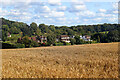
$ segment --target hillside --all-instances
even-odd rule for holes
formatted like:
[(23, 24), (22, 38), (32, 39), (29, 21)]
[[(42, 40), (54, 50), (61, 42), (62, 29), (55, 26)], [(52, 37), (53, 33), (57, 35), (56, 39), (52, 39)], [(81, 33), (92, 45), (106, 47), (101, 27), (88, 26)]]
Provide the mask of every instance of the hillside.
[[(81, 25), (73, 26), (67, 27), (69, 26), (63, 26), (59, 27), (54, 25), (50, 25), (40, 24), (38, 25), (34, 22), (33, 22), (29, 25), (23, 22), (19, 22), (7, 20), (8, 19), (1, 18), (2, 20), (2, 25), (0, 26), (2, 29), (2, 35), (3, 47), (6, 48), (22, 48), (27, 47), (25, 48), (32, 47), (40, 47), (38, 46), (43, 45), (48, 46), (58, 44), (63, 44), (63, 43), (63, 41), (55, 41), (62, 35), (64, 35), (69, 37), (74, 36), (74, 39), (71, 39), (67, 42), (70, 42), (70, 44), (80, 44), (97, 43), (104, 43), (115, 42), (119, 42), (120, 40), (120, 34), (119, 30), (120, 30), (119, 24), (110, 24), (104, 23), (106, 24), (90, 25)], [(83, 40), (80, 39), (80, 36), (89, 36), (89, 37), (91, 40), (91, 42), (89, 42), (90, 40), (87, 42)], [(46, 39), (41, 42), (40, 42), (42, 38), (40, 37), (44, 37)], [(66, 43), (64, 43), (64, 44), (68, 44)], [(10, 47), (7, 47), (8, 46)]]

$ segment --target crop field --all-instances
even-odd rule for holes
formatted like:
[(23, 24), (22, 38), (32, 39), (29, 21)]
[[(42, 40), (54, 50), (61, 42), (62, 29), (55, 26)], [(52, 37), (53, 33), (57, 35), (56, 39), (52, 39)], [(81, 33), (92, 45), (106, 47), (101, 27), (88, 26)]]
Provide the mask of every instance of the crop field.
[(90, 44), (80, 45), (66, 46), (62, 46), (44, 47), (31, 48), (21, 49), (3, 49), (2, 52), (2, 77), (5, 78), (118, 78), (118, 44), (120, 43), (103, 43), (101, 44)]

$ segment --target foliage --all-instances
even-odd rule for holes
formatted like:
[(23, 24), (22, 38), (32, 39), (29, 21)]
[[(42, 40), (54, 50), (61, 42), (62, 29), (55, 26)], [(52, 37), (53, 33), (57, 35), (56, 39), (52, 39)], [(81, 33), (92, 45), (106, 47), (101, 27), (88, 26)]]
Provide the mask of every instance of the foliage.
[(65, 42), (64, 45), (71, 45), (71, 43), (69, 43)]
[(55, 43), (54, 46), (63, 46), (65, 44), (61, 42), (57, 42), (59, 43)]
[(48, 35), (47, 37), (47, 41), (48, 45), (54, 44), (55, 42), (56, 37), (53, 33), (52, 35)]
[(15, 48), (17, 47), (13, 44), (7, 43), (2, 43), (2, 49), (6, 49)]
[[(1, 18), (2, 22), (2, 26), (1, 24), (0, 27), (3, 29), (0, 32), (2, 32), (2, 34), (1, 33), (0, 35), (2, 35), (2, 39), (3, 42), (8, 41), (9, 41), (14, 44), (17, 43), (17, 39), (21, 37), (23, 38), (21, 42), (21, 44), (24, 44), (26, 48), (27, 47), (36, 47), (40, 44), (34, 42), (33, 41), (29, 39), (29, 37), (34, 36), (38, 36), (42, 35), (47, 37), (47, 45), (44, 40), (44, 43), (46, 44), (41, 44), (41, 45), (45, 46), (54, 44), (55, 45), (59, 45), (59, 44), (59, 43), (55, 43), (56, 37), (57, 36), (63, 35), (67, 35), (70, 36), (75, 35), (75, 39), (70, 39), (71, 43), (71, 45), (76, 44), (84, 44), (89, 43), (91, 42), (87, 42), (80, 39), (80, 35), (91, 35), (91, 39), (94, 41), (97, 41), (99, 43), (116, 42), (119, 42), (120, 40), (120, 27), (119, 29), (120, 24), (107, 24), (107, 23), (95, 25), (85, 25), (69, 26), (71, 27), (66, 26), (62, 26), (58, 27), (59, 26), (51, 25), (39, 24), (39, 26), (34, 22), (33, 21), (30, 25), (26, 25), (28, 24), (22, 22), (18, 22), (7, 20), (3, 18)], [(8, 37), (8, 33), (9, 33), (13, 36), (12, 37)], [(60, 45), (62, 45), (62, 43), (61, 42)], [(17, 35), (18, 34), (20, 35)]]
[(72, 44), (73, 46), (76, 42), (76, 40), (74, 39), (70, 39), (71, 46)]
[(25, 45), (23, 44), (18, 43), (14, 46), (17, 48), (25, 48)]
[(31, 43), (31, 39), (30, 41), (28, 36), (24, 36), (22, 40), (22, 44), (25, 44), (25, 47), (29, 48), (27, 47), (33, 47), (30, 45), (34, 45), (35, 44)]

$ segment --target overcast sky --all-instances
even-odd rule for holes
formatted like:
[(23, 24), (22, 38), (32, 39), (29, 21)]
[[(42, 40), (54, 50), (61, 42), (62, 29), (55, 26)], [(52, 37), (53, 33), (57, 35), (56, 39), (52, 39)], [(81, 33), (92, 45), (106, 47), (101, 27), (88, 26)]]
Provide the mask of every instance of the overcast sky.
[(0, 17), (3, 17), (10, 20), (25, 22), (25, 23), (29, 24), (33, 22), (35, 22), (38, 24), (45, 23), (43, 24), (54, 25), (59, 26), (64, 25), (68, 26), (90, 24), (90, 25), (93, 24), (112, 23), (118, 23), (118, 4), (116, 0), (111, 0), (111, 2), (105, 1), (107, 2), (102, 1), (88, 0), (78, 0), (68, 1), (52, 0), (42, 1), (38, 0), (40, 1), (25, 0), (27, 1), (17, 0), (18, 1), (13, 0), (12, 2), (9, 0), (2, 0), (0, 3), (2, 4), (0, 8)]

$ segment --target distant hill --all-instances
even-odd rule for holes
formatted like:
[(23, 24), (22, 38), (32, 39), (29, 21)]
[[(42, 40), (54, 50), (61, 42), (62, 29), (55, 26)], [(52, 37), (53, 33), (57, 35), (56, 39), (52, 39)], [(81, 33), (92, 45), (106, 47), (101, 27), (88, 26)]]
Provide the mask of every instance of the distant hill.
[[(39, 44), (36, 40), (38, 37), (39, 39), (41, 35), (45, 37), (47, 41), (46, 40), (46, 44), (42, 44), (45, 45), (58, 44), (63, 44), (63, 41), (62, 43), (59, 41), (61, 43), (57, 43), (56, 40), (60, 35), (66, 35), (72, 37), (70, 36), (75, 36), (75, 38), (68, 40), (71, 42), (69, 43), (79, 44), (94, 43), (94, 40), (97, 43), (103, 43), (116, 42), (120, 42), (120, 24), (107, 24), (107, 23), (95, 25), (85, 25), (69, 26), (71, 27), (65, 26), (60, 26), (60, 27), (53, 25), (40, 24), (38, 25), (34, 22), (33, 22), (29, 25), (23, 22), (20, 22), (8, 20), (4, 18), (0, 18), (1, 21), (2, 19), (2, 25), (0, 25), (0, 32), (2, 32), (2, 34), (0, 34), (0, 40), (1, 38), (3, 42), (3, 46), (4, 44), (5, 48), (8, 48), (8, 46), (13, 48), (15, 47), (19, 48), (24, 47), (32, 47), (40, 45), (38, 44), (42, 45), (39, 41)], [(93, 42), (86, 42), (81, 40), (80, 37), (82, 35), (92, 36), (90, 37)], [(34, 38), (34, 40), (29, 40), (30, 37)], [(22, 41), (18, 42), (18, 38), (20, 41), (22, 38)], [(66, 44), (65, 42), (64, 44)]]
[(30, 24), (30, 26), (25, 23), (21, 22), (11, 21), (4, 18), (0, 18), (2, 19), (2, 26), (8, 26), (9, 30), (8, 28), (8, 32), (10, 32), (12, 34), (16, 34), (22, 32), (24, 36), (25, 35), (29, 36), (36, 35), (45, 35), (45, 33), (47, 37), (48, 34), (63, 35), (78, 35), (83, 34), (83, 35), (85, 34), (90, 35), (94, 33), (101, 32), (107, 32), (109, 31), (118, 29), (118, 28), (120, 25), (119, 23), (119, 25), (117, 24), (110, 24), (104, 23), (106, 24), (91, 25), (81, 25), (73, 26), (69, 27), (65, 26), (58, 27), (54, 25), (50, 25), (40, 24), (38, 25), (34, 22)]

